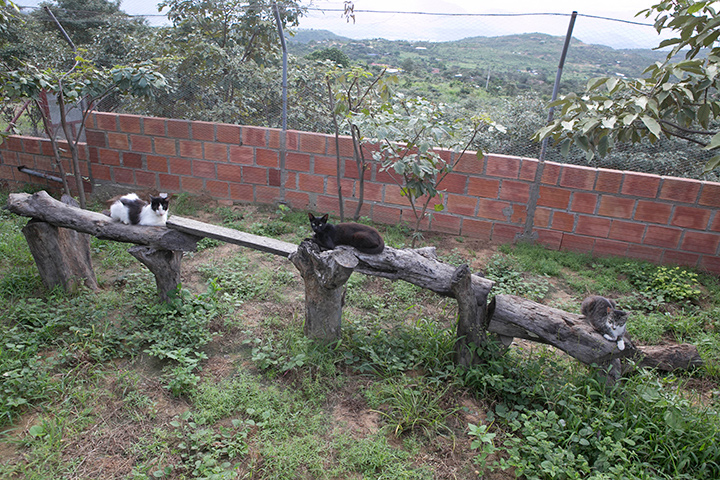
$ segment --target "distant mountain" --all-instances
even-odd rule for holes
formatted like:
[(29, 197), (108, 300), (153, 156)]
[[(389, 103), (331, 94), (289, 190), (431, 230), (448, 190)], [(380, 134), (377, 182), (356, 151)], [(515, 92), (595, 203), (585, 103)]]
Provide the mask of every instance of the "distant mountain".
[(322, 42), (326, 41), (345, 42), (349, 42), (350, 38), (339, 36), (327, 30), (301, 29), (296, 31), (295, 35), (289, 38), (288, 41), (297, 43), (306, 44), (312, 42)]

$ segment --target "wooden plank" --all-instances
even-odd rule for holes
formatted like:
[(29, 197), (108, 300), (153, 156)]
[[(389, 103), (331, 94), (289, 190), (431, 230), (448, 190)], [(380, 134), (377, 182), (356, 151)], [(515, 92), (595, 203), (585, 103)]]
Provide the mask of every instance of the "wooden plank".
[(166, 221), (166, 226), (171, 229), (184, 233), (202, 237), (207, 237), (222, 241), (239, 245), (288, 258), (289, 255), (297, 250), (297, 245), (279, 240), (252, 234), (183, 217), (173, 215)]

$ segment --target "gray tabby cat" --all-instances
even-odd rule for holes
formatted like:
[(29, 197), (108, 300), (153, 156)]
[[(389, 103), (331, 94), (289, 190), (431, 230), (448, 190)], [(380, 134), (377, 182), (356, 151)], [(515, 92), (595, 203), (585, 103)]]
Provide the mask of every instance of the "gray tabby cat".
[(617, 346), (620, 351), (624, 350), (625, 344), (622, 337), (626, 332), (626, 324), (628, 317), (628, 313), (617, 309), (614, 301), (601, 296), (589, 296), (583, 300), (581, 307), (581, 312), (588, 320), (595, 330), (602, 334), (608, 341), (617, 341)]

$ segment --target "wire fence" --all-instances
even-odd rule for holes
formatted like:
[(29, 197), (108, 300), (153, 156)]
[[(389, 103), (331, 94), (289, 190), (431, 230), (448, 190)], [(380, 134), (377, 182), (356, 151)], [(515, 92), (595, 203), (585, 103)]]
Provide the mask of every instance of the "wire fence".
[[(335, 8), (310, 8), (297, 29), (286, 31), (290, 56), (288, 75), (288, 129), (332, 133), (333, 121), (327, 104), (325, 72), (304, 58), (316, 51), (335, 47), (376, 74), (383, 70), (398, 75), (397, 89), (452, 104), (461, 115), (483, 114), (505, 127), (506, 132), (488, 131), (479, 135), (475, 147), (485, 152), (539, 158), (541, 145), (530, 138), (547, 120), (547, 105), (571, 14), (552, 13), (475, 15), (416, 12), (385, 12), (356, 10), (350, 19), (342, 7)], [(173, 88), (151, 100), (115, 97), (103, 104), (102, 109), (153, 116), (274, 127), (282, 127), (282, 65), (277, 54), (272, 61), (252, 62), (213, 49), (184, 51), (188, 56), (181, 59), (182, 45), (161, 65)], [(594, 76), (639, 76), (646, 66), (665, 57), (663, 53), (650, 50), (662, 40), (649, 22), (619, 20), (578, 14), (558, 94), (581, 93), (587, 81)], [(618, 145), (608, 156), (589, 159), (577, 148), (565, 157), (551, 144), (545, 155), (545, 160), (608, 168), (718, 181), (718, 175), (701, 173), (709, 153), (684, 141), (665, 139), (654, 144)], [(158, 57), (151, 47), (158, 44), (171, 26), (137, 29), (132, 36), (124, 35), (125, 49), (133, 60)], [(104, 38), (101, 28), (92, 39), (91, 52), (101, 52), (114, 38)], [(37, 117), (22, 124), (23, 133), (41, 134)], [(17, 105), (2, 105), (5, 119), (15, 114)], [(139, 15), (158, 26), (165, 17)], [(92, 12), (74, 12), (75, 16), (91, 16)], [(321, 30), (332, 30), (333, 36)]]

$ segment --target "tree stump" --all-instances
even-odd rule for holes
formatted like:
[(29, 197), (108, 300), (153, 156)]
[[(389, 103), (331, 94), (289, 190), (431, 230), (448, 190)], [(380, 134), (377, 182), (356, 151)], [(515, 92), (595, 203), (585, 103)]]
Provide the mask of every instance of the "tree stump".
[(310, 241), (303, 241), (295, 252), (289, 256), (290, 261), (296, 266), (304, 280), (305, 288), (305, 303), (306, 311), (304, 331), (308, 337), (326, 344), (336, 343), (340, 338), (344, 286), (359, 261), (347, 250), (335, 250), (320, 252), (318, 246)]
[(466, 367), (480, 363), (480, 358), (478, 354), (478, 348), (487, 348), (486, 317), (485, 297), (479, 300), (476, 296), (471, 284), (471, 273), (469, 267), (465, 264), (457, 268), (451, 278), (451, 288), (458, 303), (457, 338), (455, 346), (456, 351), (455, 358), (457, 364)]
[(128, 252), (142, 263), (154, 274), (158, 293), (160, 300), (167, 303), (170, 299), (172, 292), (176, 291), (181, 282), (181, 262), (183, 255), (183, 251), (173, 251), (138, 245), (130, 248)]

